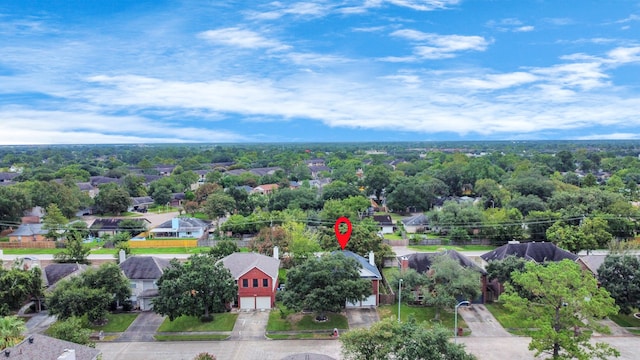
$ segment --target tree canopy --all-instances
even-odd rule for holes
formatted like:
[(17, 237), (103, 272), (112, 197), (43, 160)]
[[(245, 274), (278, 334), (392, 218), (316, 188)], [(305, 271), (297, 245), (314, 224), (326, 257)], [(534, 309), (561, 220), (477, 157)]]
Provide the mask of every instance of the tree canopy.
[(598, 270), (598, 277), (602, 285), (611, 295), (622, 313), (627, 314), (631, 313), (635, 309), (640, 308), (640, 261), (637, 256), (625, 254), (623, 255), (610, 255), (606, 257), (604, 262)]
[(537, 330), (529, 332), (532, 339), (528, 349), (535, 351), (537, 356), (548, 352), (555, 359), (606, 359), (611, 356), (620, 354), (605, 343), (590, 343), (592, 329), (606, 334), (607, 328), (600, 325), (595, 321), (616, 313), (618, 309), (607, 290), (598, 286), (597, 281), (591, 273), (582, 270), (578, 264), (569, 260), (565, 260), (558, 262), (550, 262), (543, 265), (528, 261), (523, 272), (511, 273), (512, 283), (521, 287), (531, 294), (529, 298), (523, 297), (507, 282), (505, 292), (501, 297), (505, 307), (513, 313), (516, 319), (529, 324)]

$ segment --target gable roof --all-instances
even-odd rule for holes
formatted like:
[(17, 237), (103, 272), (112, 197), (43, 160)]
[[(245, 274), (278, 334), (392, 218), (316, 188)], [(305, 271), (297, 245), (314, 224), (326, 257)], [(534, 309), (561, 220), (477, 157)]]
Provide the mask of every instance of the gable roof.
[(120, 223), (125, 220), (132, 220), (137, 222), (142, 225), (145, 222), (150, 223), (149, 219), (143, 218), (131, 218), (127, 219), (117, 218), (96, 218), (90, 227), (91, 230), (118, 230), (120, 227)]
[(597, 276), (598, 275), (598, 271), (601, 265), (603, 264), (605, 259), (607, 255), (585, 255), (587, 256), (582, 256), (577, 260), (579, 261), (587, 267), (591, 273)]
[[(42, 360), (56, 360), (68, 349), (75, 350), (75, 360), (92, 360), (97, 359), (101, 351), (97, 349), (67, 341), (57, 339), (40, 334), (34, 333), (25, 338), (22, 342), (9, 349), (11, 355), (6, 359), (25, 360), (31, 360), (35, 359)], [(3, 351), (2, 358), (5, 358)]]
[(125, 275), (129, 279), (134, 279), (138, 280), (149, 279), (158, 279), (162, 276), (164, 269), (170, 266), (170, 260), (151, 256), (131, 256), (121, 263), (119, 265)]
[(400, 257), (398, 259), (407, 258), (409, 263), (409, 268), (413, 269), (420, 273), (424, 273), (429, 270), (435, 257), (441, 255), (445, 255), (459, 263), (462, 267), (470, 268), (484, 275), (488, 273), (472, 260), (466, 256), (454, 250), (443, 250), (445, 251), (434, 253), (414, 253)]
[(393, 225), (392, 219), (390, 215), (374, 215), (373, 218), (373, 220), (377, 222), (382, 226), (389, 226)]
[(90, 267), (83, 265), (75, 263), (53, 263), (46, 266), (43, 270), (43, 275), (48, 287), (52, 287), (59, 281), (71, 275), (77, 275), (83, 272)]
[(143, 196), (141, 197), (131, 197), (132, 205), (132, 206), (147, 205), (153, 204), (154, 202), (153, 198), (149, 196)]
[(225, 267), (229, 269), (232, 275), (236, 280), (246, 273), (254, 268), (257, 268), (274, 279), (278, 277), (278, 271), (280, 263), (279, 259), (256, 253), (234, 253), (225, 257), (220, 260)]
[(368, 259), (349, 250), (346, 250), (341, 252), (345, 257), (352, 258), (358, 261), (361, 266), (360, 274), (362, 278), (367, 278), (382, 279), (381, 273), (376, 266), (369, 263)]
[(506, 257), (511, 255), (540, 263), (548, 261), (560, 261), (566, 259), (574, 261), (578, 260), (578, 256), (572, 253), (558, 247), (554, 244), (549, 242), (530, 242), (528, 243), (509, 243), (482, 255), (480, 257), (486, 261), (502, 260)]

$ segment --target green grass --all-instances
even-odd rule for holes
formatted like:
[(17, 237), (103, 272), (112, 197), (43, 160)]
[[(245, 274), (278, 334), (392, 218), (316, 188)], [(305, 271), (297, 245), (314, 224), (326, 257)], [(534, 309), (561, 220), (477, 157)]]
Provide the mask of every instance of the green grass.
[(463, 245), (459, 246), (447, 245), (411, 245), (407, 247), (412, 250), (421, 251), (439, 251), (445, 249), (450, 249), (458, 251), (490, 251), (496, 248), (494, 246), (486, 245)]
[(96, 331), (113, 332), (124, 332), (136, 318), (139, 315), (136, 313), (108, 313), (106, 319), (107, 317), (107, 324), (100, 326), (90, 326), (91, 329)]
[(194, 334), (190, 335), (182, 334), (172, 334), (170, 335), (154, 335), (154, 338), (158, 341), (217, 341), (226, 340), (230, 335), (206, 334)]
[(632, 314), (627, 315), (623, 314), (619, 314), (610, 316), (608, 317), (617, 324), (622, 327), (640, 327), (640, 319), (635, 318)]
[[(429, 327), (430, 327), (438, 323), (433, 320), (435, 317), (435, 310), (433, 307), (419, 306), (410, 306), (403, 303), (401, 306), (401, 320), (406, 321), (411, 317), (415, 319), (418, 323), (423, 323)], [(395, 305), (383, 305), (378, 308), (378, 312), (380, 319), (391, 317), (397, 320), (397, 313), (398, 307), (396, 303)], [(440, 324), (447, 328), (453, 329), (455, 320), (453, 311), (442, 310), (440, 314)], [(466, 328), (467, 324), (458, 313), (458, 327)]]
[(0, 242), (8, 242), (10, 241), (9, 237), (0, 237)]
[(300, 333), (298, 334), (266, 334), (267, 337), (273, 340), (289, 340), (310, 339), (326, 339), (330, 337), (325, 333), (321, 334), (309, 333)]
[(170, 321), (167, 317), (157, 331), (160, 332), (190, 332), (213, 331), (232, 331), (238, 315), (237, 313), (222, 313), (220, 314), (213, 314), (214, 320), (210, 322), (201, 322), (199, 318), (192, 316), (182, 316), (177, 318), (173, 321)]
[(288, 309), (281, 305), (277, 305), (279, 306), (270, 312), (267, 327), (267, 332), (280, 331), (291, 331), (314, 330), (331, 330), (335, 328), (342, 329), (348, 329), (348, 323), (347, 319), (344, 315), (333, 313), (327, 313), (328, 321), (324, 322), (319, 322), (315, 321), (315, 314), (306, 314), (296, 313)]
[(9, 249), (7, 249), (3, 249), (5, 254), (10, 255), (30, 255), (53, 254), (61, 252), (65, 249), (60, 249), (50, 248), (51, 249), (32, 248)]
[[(173, 247), (169, 248), (132, 248), (130, 252), (134, 255), (155, 254), (189, 254), (200, 253), (204, 252), (209, 251), (210, 247)], [(93, 249), (90, 254), (114, 254), (118, 251), (115, 249), (108, 249), (103, 248), (99, 249)]]
[(521, 335), (525, 333), (524, 329), (528, 329), (534, 326), (528, 322), (521, 319), (517, 319), (512, 316), (510, 311), (508, 311), (501, 303), (497, 302), (496, 303), (486, 304), (485, 306), (493, 315), (497, 320), (506, 330), (515, 334)]
[(387, 240), (403, 240), (402, 236), (395, 233), (391, 233), (393, 234), (384, 234), (384, 238)]
[(382, 270), (382, 274), (385, 279), (389, 282), (393, 278), (399, 274), (399, 269), (396, 267), (392, 267), (394, 268), (383, 268)]

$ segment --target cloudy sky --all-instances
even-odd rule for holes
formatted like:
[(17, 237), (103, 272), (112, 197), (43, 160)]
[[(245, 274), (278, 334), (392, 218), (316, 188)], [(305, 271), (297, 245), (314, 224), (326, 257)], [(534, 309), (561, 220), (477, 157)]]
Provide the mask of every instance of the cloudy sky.
[(330, 0), (292, 1), (40, 0), (0, 1), (0, 144), (225, 142), (394, 141), (579, 139), (640, 139), (640, 0)]

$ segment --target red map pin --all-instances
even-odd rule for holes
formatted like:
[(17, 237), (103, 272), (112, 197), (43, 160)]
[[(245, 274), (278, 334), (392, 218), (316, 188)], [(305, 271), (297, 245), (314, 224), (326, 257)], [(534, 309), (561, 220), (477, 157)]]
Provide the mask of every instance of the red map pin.
[[(335, 233), (338, 241), (343, 251), (346, 246), (349, 240), (352, 230), (352, 225), (350, 221), (347, 217), (341, 217), (339, 218), (338, 218), (334, 226)], [(340, 224), (345, 222), (347, 226), (347, 230), (344, 234), (340, 232)]]

